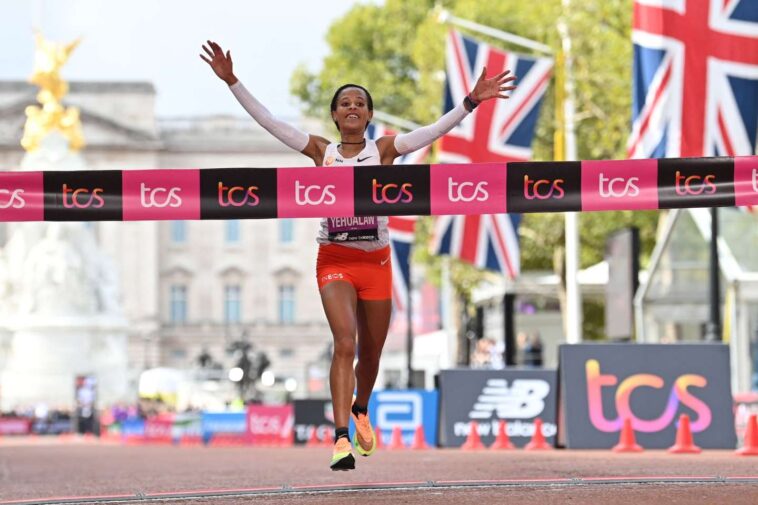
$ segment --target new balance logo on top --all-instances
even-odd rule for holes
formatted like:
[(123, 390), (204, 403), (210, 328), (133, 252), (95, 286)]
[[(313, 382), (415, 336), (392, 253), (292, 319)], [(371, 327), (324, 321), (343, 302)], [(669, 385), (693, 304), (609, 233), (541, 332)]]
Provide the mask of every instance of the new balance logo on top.
[(507, 379), (488, 379), (470, 413), (469, 418), (473, 420), (484, 420), (492, 418), (494, 412), (499, 419), (528, 419), (537, 417), (543, 412), (545, 405), (544, 400), (550, 392), (550, 386), (547, 381), (536, 379), (515, 379), (509, 389)]

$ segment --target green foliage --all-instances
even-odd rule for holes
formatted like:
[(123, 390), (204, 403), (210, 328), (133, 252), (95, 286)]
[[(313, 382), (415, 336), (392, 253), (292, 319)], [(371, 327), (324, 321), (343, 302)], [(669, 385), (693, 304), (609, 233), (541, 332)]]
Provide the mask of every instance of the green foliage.
[(606, 338), (605, 333), (605, 305), (601, 301), (590, 299), (582, 299), (583, 318), (582, 333), (583, 340), (603, 340)]
[(351, 82), (363, 85), (371, 91), (376, 109), (412, 120), (432, 119), (434, 113), (439, 114), (439, 105), (434, 112), (430, 107), (426, 117), (412, 113), (415, 98), (418, 93), (419, 72), (413, 61), (413, 47), (418, 39), (417, 28), (428, 16), (434, 4), (433, 0), (388, 0), (383, 7), (366, 3), (352, 8), (343, 18), (336, 21), (329, 30), (327, 40), (331, 53), (325, 58), (321, 72), (312, 75), (302, 64), (296, 71), (291, 80), (291, 92), (304, 103), (306, 113), (315, 117), (329, 118), (329, 105), (334, 91), (343, 84)]
[[(327, 39), (331, 50), (319, 72), (311, 73), (301, 66), (292, 77), (291, 90), (302, 101), (305, 112), (316, 117), (328, 118), (328, 105), (334, 90), (345, 82), (359, 82), (371, 89), (378, 110), (421, 123), (427, 123), (439, 117), (443, 94), (445, 36), (449, 28), (436, 21), (434, 3), (440, 3), (456, 16), (514, 33), (548, 45), (557, 52), (561, 45), (557, 24), (564, 15), (572, 41), (574, 83), (576, 87), (576, 128), (579, 159), (625, 158), (625, 146), (630, 128), (631, 100), (631, 23), (632, 9), (630, 0), (572, 0), (570, 10), (564, 14), (560, 0), (544, 0), (528, 2), (483, 2), (479, 0), (386, 0), (384, 5), (360, 4), (331, 26)], [(657, 219), (657, 212), (608, 212), (581, 214), (582, 267), (601, 261), (607, 233), (624, 226), (635, 225), (641, 229), (643, 264), (653, 248)], [(559, 214), (530, 214), (524, 216), (520, 232), (522, 269), (553, 269), (553, 259), (563, 246), (563, 216)], [(552, 83), (542, 107), (533, 148), (535, 160), (553, 160), (553, 136), (555, 129), (554, 99)], [(468, 266), (454, 262), (453, 275), (456, 286), (464, 295), (485, 275)], [(416, 248), (416, 260), (429, 264), (432, 274), (438, 270), (437, 260), (423, 246)], [(426, 219), (417, 238), (420, 244), (426, 244), (431, 224)], [(476, 38), (506, 49), (523, 50), (473, 33)]]

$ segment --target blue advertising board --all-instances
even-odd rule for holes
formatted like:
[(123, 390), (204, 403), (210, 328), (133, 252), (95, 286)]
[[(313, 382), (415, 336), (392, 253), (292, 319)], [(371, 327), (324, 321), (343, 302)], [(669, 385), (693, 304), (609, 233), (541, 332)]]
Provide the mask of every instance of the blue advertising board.
[[(396, 426), (400, 428), (404, 444), (408, 447), (413, 441), (415, 430), (419, 425), (423, 426), (426, 443), (431, 446), (437, 446), (438, 406), (439, 396), (437, 391), (415, 390), (386, 390), (372, 392), (369, 403), (369, 415), (374, 426), (381, 428), (382, 442), (385, 446), (389, 445), (393, 430)], [(351, 420), (350, 426), (352, 438), (353, 424)]]
[(208, 440), (213, 434), (244, 434), (246, 430), (247, 416), (245, 411), (240, 412), (203, 412), (201, 422), (203, 439)]
[(120, 423), (120, 431), (123, 436), (144, 436), (145, 432), (145, 421), (140, 418), (128, 418)]

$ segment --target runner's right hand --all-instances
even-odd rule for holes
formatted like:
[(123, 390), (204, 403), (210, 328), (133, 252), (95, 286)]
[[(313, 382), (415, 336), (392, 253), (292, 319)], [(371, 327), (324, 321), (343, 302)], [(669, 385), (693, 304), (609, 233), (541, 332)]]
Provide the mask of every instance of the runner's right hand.
[(215, 42), (208, 40), (206, 45), (201, 46), (207, 55), (200, 54), (201, 59), (208, 63), (218, 77), (224, 81), (230, 86), (237, 82), (237, 79), (233, 72), (233, 64), (231, 55), (228, 49), (225, 55), (220, 46)]

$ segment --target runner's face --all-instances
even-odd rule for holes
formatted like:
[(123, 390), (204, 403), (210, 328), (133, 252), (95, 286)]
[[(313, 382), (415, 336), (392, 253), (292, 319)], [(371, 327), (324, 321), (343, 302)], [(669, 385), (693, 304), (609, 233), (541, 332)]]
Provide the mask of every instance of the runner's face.
[(354, 131), (362, 133), (365, 129), (373, 114), (368, 108), (368, 103), (366, 95), (363, 90), (356, 88), (347, 88), (340, 93), (337, 102), (336, 110), (332, 112), (332, 117), (337, 123), (341, 132), (350, 132)]

